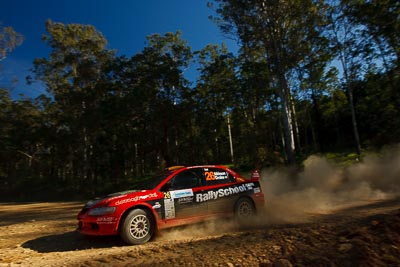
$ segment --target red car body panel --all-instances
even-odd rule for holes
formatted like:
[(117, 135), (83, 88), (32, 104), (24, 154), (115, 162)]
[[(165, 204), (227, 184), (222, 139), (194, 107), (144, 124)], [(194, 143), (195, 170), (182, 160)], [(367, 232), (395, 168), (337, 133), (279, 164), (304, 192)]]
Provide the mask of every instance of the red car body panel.
[[(202, 221), (206, 219), (233, 215), (235, 202), (242, 197), (251, 199), (256, 209), (264, 205), (264, 197), (258, 179), (246, 179), (224, 166), (209, 165), (205, 166), (181, 167), (173, 170), (151, 190), (130, 191), (113, 194), (103, 198), (88, 202), (78, 214), (78, 231), (86, 235), (118, 235), (121, 223), (127, 213), (136, 208), (146, 209), (152, 213), (157, 229), (161, 229), (170, 227)], [(192, 187), (185, 185), (186, 182), (196, 184)]]

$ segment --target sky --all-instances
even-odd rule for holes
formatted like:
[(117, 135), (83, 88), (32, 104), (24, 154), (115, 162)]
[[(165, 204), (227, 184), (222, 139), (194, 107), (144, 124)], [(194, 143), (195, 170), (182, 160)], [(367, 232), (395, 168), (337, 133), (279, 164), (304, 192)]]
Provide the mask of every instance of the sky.
[[(35, 58), (48, 57), (51, 49), (40, 39), (45, 33), (45, 23), (47, 19), (66, 24), (75, 23), (92, 25), (106, 37), (109, 49), (117, 50), (117, 55), (131, 56), (141, 51), (146, 45), (146, 37), (154, 33), (164, 34), (170, 32), (182, 31), (182, 37), (194, 51), (199, 50), (209, 44), (217, 44), (226, 43), (230, 51), (235, 52), (237, 48), (236, 42), (228, 38), (222, 34), (215, 23), (211, 21), (208, 17), (215, 14), (213, 10), (207, 7), (207, 0), (55, 0), (8, 0), (2, 2), (0, 6), (0, 18), (1, 26), (11, 26), (25, 37), (24, 42), (11, 53), (7, 58), (0, 62), (0, 88), (11, 88), (11, 95), (15, 98), (19, 98), (21, 94), (31, 97), (35, 97), (45, 92), (44, 87), (37, 84), (27, 85), (24, 78), (31, 74), (32, 63)], [(192, 81), (195, 81), (196, 74), (193, 68), (185, 72), (185, 77)]]

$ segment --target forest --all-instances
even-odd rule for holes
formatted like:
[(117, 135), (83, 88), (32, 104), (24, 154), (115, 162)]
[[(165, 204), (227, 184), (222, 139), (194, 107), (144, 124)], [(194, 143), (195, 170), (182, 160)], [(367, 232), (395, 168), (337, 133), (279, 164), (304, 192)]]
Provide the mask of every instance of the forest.
[[(224, 44), (210, 44), (196, 52), (182, 37), (182, 32), (155, 33), (149, 36), (143, 50), (130, 57), (119, 55), (107, 45), (107, 40), (94, 26), (47, 21), (43, 41), (52, 49), (48, 57), (34, 59), (31, 76), (26, 78), (31, 87), (44, 86), (48, 92), (33, 99), (28, 97), (12, 99), (9, 88), (0, 88), (0, 189), (3, 198), (20, 199), (39, 198), (44, 195), (54, 198), (88, 196), (126, 189), (137, 179), (160, 172), (167, 166), (180, 165), (216, 164), (229, 165), (237, 170), (244, 171), (256, 168), (287, 166), (299, 167), (304, 159), (313, 154), (342, 153), (354, 160), (362, 160), (363, 154), (399, 143), (400, 139), (400, 2), (395, 0), (216, 0), (207, 4), (214, 14), (211, 18), (224, 35), (237, 41), (240, 48), (237, 53), (230, 52)], [(4, 59), (17, 46), (23, 42), (23, 36), (11, 27), (0, 26), (0, 60)], [(198, 77), (192, 82), (184, 75), (189, 67), (197, 69)]]

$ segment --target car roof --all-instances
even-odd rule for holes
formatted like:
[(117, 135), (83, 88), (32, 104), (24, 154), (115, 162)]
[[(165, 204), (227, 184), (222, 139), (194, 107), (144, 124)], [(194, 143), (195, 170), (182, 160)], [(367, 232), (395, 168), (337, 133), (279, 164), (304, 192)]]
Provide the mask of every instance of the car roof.
[(186, 169), (201, 168), (217, 168), (228, 169), (228, 167), (220, 165), (196, 165), (194, 166), (173, 166), (165, 168), (165, 170), (171, 172), (175, 172), (182, 169)]

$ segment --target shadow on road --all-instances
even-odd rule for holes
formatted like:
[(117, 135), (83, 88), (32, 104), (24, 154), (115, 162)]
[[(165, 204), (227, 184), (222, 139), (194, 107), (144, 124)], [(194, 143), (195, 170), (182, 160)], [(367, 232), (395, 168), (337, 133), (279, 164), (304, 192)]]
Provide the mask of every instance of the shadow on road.
[(38, 202), (26, 203), (0, 203), (0, 226), (7, 226), (20, 223), (31, 221), (40, 222), (38, 221), (55, 220), (64, 221), (70, 219), (75, 219), (76, 215), (83, 206), (83, 202), (60, 202), (42, 203)]
[(81, 250), (91, 249), (98, 248), (105, 248), (127, 246), (118, 236), (109, 236), (97, 237), (85, 236), (75, 231), (71, 232), (63, 233), (64, 234), (51, 235), (40, 237), (26, 242), (22, 244), (22, 247), (31, 249), (40, 253), (59, 252), (63, 252)]
[[(362, 225), (364, 222), (370, 225), (372, 220), (377, 220), (382, 212), (384, 214), (396, 211), (396, 214), (400, 214), (399, 208), (400, 198), (370, 203), (340, 210), (332, 214), (322, 215), (314, 215), (312, 222), (300, 223), (282, 223), (278, 224), (264, 223), (260, 222), (247, 229), (240, 229), (230, 226), (229, 228), (222, 220), (212, 224), (212, 228), (209, 224), (204, 223), (168, 230), (164, 230), (160, 236), (157, 236), (153, 242), (179, 239), (183, 238), (189, 240), (192, 238), (210, 235), (222, 234), (221, 227), (227, 232), (236, 232), (238, 236), (245, 236), (254, 234), (253, 230), (279, 231), (284, 228), (286, 232), (293, 228), (299, 228), (316, 227), (320, 224), (331, 225), (336, 226), (339, 222), (343, 225), (347, 224), (351, 225), (358, 224)], [(92, 249), (120, 247), (128, 245), (122, 241), (119, 236), (104, 236), (96, 237), (86, 236), (74, 231), (70, 231), (65, 233), (43, 236), (29, 240), (22, 244), (22, 248), (27, 248), (42, 253), (75, 251)], [(226, 238), (223, 236), (216, 239)]]

